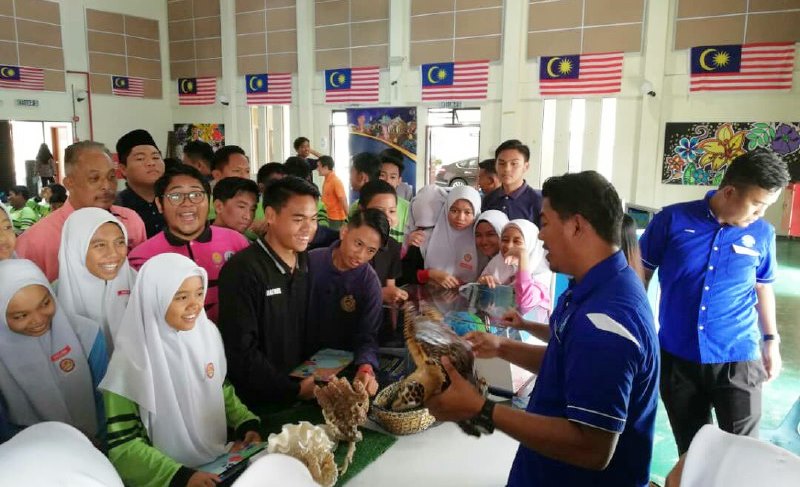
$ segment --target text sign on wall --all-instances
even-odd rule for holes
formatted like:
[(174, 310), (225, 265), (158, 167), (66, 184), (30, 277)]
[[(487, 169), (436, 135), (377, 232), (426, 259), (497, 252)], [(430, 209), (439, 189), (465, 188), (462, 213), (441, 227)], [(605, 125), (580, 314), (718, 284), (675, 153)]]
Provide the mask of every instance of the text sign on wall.
[(31, 107), (38, 107), (39, 105), (39, 100), (35, 99), (16, 99), (16, 106)]

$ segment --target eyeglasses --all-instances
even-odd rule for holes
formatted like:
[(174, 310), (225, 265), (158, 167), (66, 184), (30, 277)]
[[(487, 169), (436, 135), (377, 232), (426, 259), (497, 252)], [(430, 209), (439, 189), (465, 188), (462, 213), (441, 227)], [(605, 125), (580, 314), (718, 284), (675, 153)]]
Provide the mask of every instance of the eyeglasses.
[(206, 199), (206, 192), (202, 191), (195, 191), (191, 192), (185, 193), (176, 192), (165, 194), (164, 197), (168, 199), (173, 205), (177, 206), (181, 204), (188, 198), (191, 203), (196, 204), (200, 203)]

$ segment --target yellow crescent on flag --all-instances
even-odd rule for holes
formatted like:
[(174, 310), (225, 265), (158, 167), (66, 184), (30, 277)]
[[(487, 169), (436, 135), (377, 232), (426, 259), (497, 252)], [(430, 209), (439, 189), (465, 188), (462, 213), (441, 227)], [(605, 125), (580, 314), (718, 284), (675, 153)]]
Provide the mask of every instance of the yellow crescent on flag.
[(714, 68), (707, 65), (705, 59), (707, 55), (712, 53), (716, 51), (717, 50), (713, 48), (710, 48), (706, 49), (700, 54), (699, 59), (699, 63), (702, 69), (706, 70), (707, 71), (712, 71), (715, 69)]
[(428, 69), (427, 76), (429, 83), (434, 84), (438, 84), (440, 80), (436, 79), (433, 79), (432, 74), (433, 76), (434, 71), (438, 71), (440, 69), (439, 66), (435, 65)]
[(188, 87), (186, 86), (188, 79), (186, 78), (182, 78), (180, 82), (180, 92), (183, 93), (188, 93), (190, 90), (186, 88)]
[(546, 70), (548, 74), (551, 78), (555, 78), (559, 77), (559, 75), (553, 72), (552, 67), (554, 62), (562, 58), (558, 57), (552, 57), (547, 63)]
[(120, 77), (117, 77), (115, 80), (115, 86), (119, 88), (124, 88), (126, 85), (124, 78)]
[(254, 75), (255, 76), (251, 76), (248, 84), (251, 91), (256, 91), (257, 89), (257, 88), (253, 86), (253, 81), (257, 79), (258, 79), (258, 77)]
[(14, 76), (15, 72), (14, 69), (8, 66), (4, 66), (0, 71), (0, 76), (7, 77), (11, 78), (10, 77)]
[(334, 80), (338, 79), (338, 77), (340, 73), (337, 71), (333, 71), (329, 77), (329, 81), (331, 86), (335, 88), (341, 87), (341, 83), (338, 83)]

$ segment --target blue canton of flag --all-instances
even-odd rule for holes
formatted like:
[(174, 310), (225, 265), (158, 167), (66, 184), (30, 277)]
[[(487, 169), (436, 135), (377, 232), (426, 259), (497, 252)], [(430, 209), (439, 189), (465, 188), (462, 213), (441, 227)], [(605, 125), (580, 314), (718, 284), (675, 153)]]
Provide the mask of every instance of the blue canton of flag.
[(0, 79), (7, 80), (12, 80), (16, 81), (20, 80), (20, 71), (19, 67), (15, 66), (2, 65), (0, 68)]
[(451, 62), (444, 63), (422, 64), (422, 86), (446, 86), (453, 85), (454, 81), (454, 71), (455, 63)]
[(179, 94), (197, 94), (197, 78), (179, 78), (178, 80)]
[(351, 87), (352, 72), (350, 68), (346, 68), (344, 69), (335, 69), (325, 70), (325, 91), (350, 89)]
[(268, 86), (268, 74), (256, 74), (252, 75), (246, 75), (246, 89), (247, 93), (266, 93), (269, 91)]
[(691, 49), (691, 74), (713, 73), (736, 73), (741, 70), (742, 50), (742, 45), (722, 45), (720, 46), (709, 46), (695, 47)]
[(575, 79), (579, 78), (580, 70), (580, 55), (568, 55), (566, 56), (543, 56), (540, 61), (540, 80), (563, 79)]

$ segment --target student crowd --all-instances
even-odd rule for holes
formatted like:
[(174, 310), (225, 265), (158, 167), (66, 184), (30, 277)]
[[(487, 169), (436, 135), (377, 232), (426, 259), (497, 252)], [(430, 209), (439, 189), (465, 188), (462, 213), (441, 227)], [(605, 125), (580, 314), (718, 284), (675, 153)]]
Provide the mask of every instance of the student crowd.
[[(66, 201), (32, 224), (14, 212), (27, 205), (28, 192), (15, 187), (0, 218), (0, 440), (39, 422), (59, 421), (76, 427), (106, 454), (126, 485), (213, 486), (218, 477), (196, 469), (221, 455), (231, 434), (239, 445), (261, 440), (259, 418), (252, 411), (266, 404), (313, 399), (314, 379), (293, 380), (288, 373), (322, 347), (353, 351), (357, 380), (374, 396), (379, 345), (398, 343), (396, 306), (409, 297), (404, 284), (431, 284), (453, 289), (470, 282), (513, 286), (520, 313), (540, 310), (540, 324), (509, 313), (503, 321), (546, 340), (547, 346), (530, 345), (479, 332), (467, 335), (478, 357), (499, 357), (539, 374), (527, 412), (496, 405), (482, 397), (445, 362), (452, 385), (428, 405), (438, 419), (461, 420), (478, 416), (521, 442), (508, 485), (647, 485), (659, 384), (682, 454), (715, 407), (721, 428), (741, 435), (757, 433), (761, 381), (779, 374), (780, 359), (770, 283), (774, 278), (774, 229), (760, 218), (788, 180), (785, 164), (772, 154), (754, 153), (733, 161), (720, 188), (700, 201), (666, 207), (646, 229), (640, 253), (632, 220), (624, 221), (621, 201), (612, 185), (592, 171), (550, 178), (539, 191), (525, 182), (530, 149), (517, 139), (501, 143), (493, 159), (480, 163), (479, 187), (421, 187), (413, 198), (402, 180), (403, 154), (395, 149), (353, 156), (348, 184), (360, 197), (350, 206), (332, 158), (314, 152), (305, 138), (295, 140), (296, 157), (259, 167), (256, 181), (249, 180), (250, 162), (241, 147), (227, 146), (215, 152), (201, 141), (186, 145), (183, 160), (166, 165), (153, 138), (145, 130), (133, 130), (115, 145), (127, 187), (117, 194), (116, 169), (104, 145), (89, 141), (74, 143), (64, 152)], [(657, 267), (662, 285), (661, 329), (658, 337), (644, 287)], [(571, 285), (554, 307), (550, 301), (553, 271), (572, 276)], [(315, 169), (323, 179), (321, 192), (311, 180)]]

